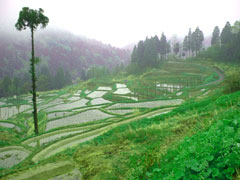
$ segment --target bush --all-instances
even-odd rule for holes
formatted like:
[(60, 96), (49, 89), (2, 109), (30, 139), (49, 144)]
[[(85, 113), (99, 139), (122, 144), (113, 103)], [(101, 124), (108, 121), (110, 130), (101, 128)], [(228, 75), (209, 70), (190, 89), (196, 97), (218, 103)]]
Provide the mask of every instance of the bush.
[(240, 140), (239, 136), (240, 130), (239, 126), (240, 122), (239, 115), (239, 111), (230, 111), (226, 113), (226, 116), (219, 120), (211, 127), (207, 130), (202, 132), (197, 133), (191, 137), (187, 137), (179, 146), (177, 149), (170, 149), (167, 153), (162, 159), (160, 163), (161, 167), (157, 164), (153, 167), (151, 171), (146, 174), (149, 178), (147, 179), (175, 179), (173, 180), (182, 179), (232, 179), (233, 175), (236, 173), (236, 169), (240, 167), (240, 153), (239, 149), (240, 145)]
[(234, 93), (232, 92), (240, 91), (240, 72), (234, 72), (234, 73), (226, 77), (225, 80), (224, 85), (225, 83), (225, 93)]

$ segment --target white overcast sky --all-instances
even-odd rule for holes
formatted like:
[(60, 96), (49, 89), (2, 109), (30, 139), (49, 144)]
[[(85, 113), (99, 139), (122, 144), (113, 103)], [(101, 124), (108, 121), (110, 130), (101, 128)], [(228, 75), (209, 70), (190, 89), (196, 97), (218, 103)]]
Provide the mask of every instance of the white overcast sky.
[(240, 20), (240, 0), (0, 0), (0, 29), (4, 29), (8, 31), (13, 30), (18, 17), (19, 12), (21, 8), (26, 6), (34, 9), (43, 8), (50, 20), (49, 27), (60, 28), (71, 32), (77, 35), (82, 35), (90, 38), (95, 39), (114, 46), (121, 47), (143, 39), (147, 36), (159, 35), (163, 32), (169, 37), (176, 35), (182, 37), (187, 34), (189, 28), (195, 29), (198, 25), (206, 36), (212, 33), (214, 27), (218, 25), (221, 30), (228, 20), (232, 25), (236, 20)]

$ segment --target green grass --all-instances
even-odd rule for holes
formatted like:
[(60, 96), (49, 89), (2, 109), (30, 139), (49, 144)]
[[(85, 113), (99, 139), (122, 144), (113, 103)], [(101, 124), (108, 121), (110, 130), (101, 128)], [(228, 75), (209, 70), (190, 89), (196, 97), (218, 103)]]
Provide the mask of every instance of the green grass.
[(231, 109), (225, 112), (225, 114), (218, 118), (216, 122), (208, 129), (204, 131), (197, 133), (191, 137), (187, 137), (181, 142), (177, 148), (169, 149), (166, 155), (164, 155), (160, 161), (153, 165), (150, 171), (145, 174), (150, 179), (209, 179), (232, 179), (233, 175), (236, 173), (236, 169), (240, 167), (240, 150), (239, 152), (240, 140), (239, 138), (240, 130), (239, 126), (240, 122), (240, 108), (236, 109)]
[[(160, 112), (168, 107), (154, 108), (134, 108), (134, 112), (126, 115), (117, 115), (113, 118), (55, 129), (48, 133), (44, 132), (47, 120), (45, 111), (39, 111), (39, 124), (41, 135), (35, 137), (33, 129), (33, 120), (31, 114), (21, 113), (10, 120), (21, 128), (22, 132), (18, 133), (6, 128), (0, 128), (1, 135), (0, 146), (19, 145), (24, 141), (28, 142), (62, 132), (68, 132), (72, 128), (85, 128), (92, 126), (90, 130), (76, 135), (64, 137), (37, 148), (29, 147), (23, 142), (23, 146), (33, 152), (27, 159), (12, 168), (0, 171), (0, 176), (26, 171), (30, 168), (66, 160), (71, 160), (73, 165), (83, 173), (84, 179), (94, 179), (99, 180), (104, 179), (127, 179), (131, 180), (138, 179), (207, 179), (224, 179), (234, 177), (239, 170), (239, 153), (236, 149), (239, 143), (239, 132), (240, 92), (223, 96), (224, 83), (212, 84), (206, 87), (197, 87), (198, 85), (216, 81), (219, 77), (213, 70), (212, 66), (223, 66), (230, 74), (233, 67), (216, 64), (206, 61), (191, 61), (187, 60), (174, 63), (163, 63), (159, 69), (150, 69), (142, 75), (131, 75), (121, 74), (116, 77), (94, 79), (71, 86), (59, 91), (52, 91), (57, 94), (51, 97), (45, 92), (41, 92), (42, 99), (48, 103), (62, 95), (75, 93), (78, 89), (95, 91), (100, 85), (114, 88), (103, 96), (114, 103), (101, 106), (101, 111), (108, 113), (106, 108), (117, 102), (124, 103), (136, 102), (135, 101), (112, 94), (116, 89), (115, 83), (127, 83), (129, 89), (139, 94), (141, 101), (152, 101), (162, 99), (176, 99), (183, 98), (186, 102), (169, 113), (149, 118), (148, 117)], [(156, 92), (156, 82), (170, 84), (183, 84), (187, 86), (180, 90), (184, 93), (179, 97), (176, 93)], [(98, 134), (103, 134), (92, 140), (64, 150), (46, 159), (40, 159), (52, 151), (76, 140)], [(36, 165), (31, 159), (38, 154), (36, 159), (40, 160)], [(28, 128), (22, 124), (28, 119)], [(82, 90), (81, 98), (87, 97)], [(225, 163), (218, 168), (219, 162)], [(222, 152), (221, 156), (214, 151)], [(86, 111), (85, 107), (78, 110)], [(208, 90), (209, 94), (202, 96)], [(231, 159), (238, 160), (237, 163)], [(204, 93), (201, 89), (205, 89)], [(88, 106), (94, 108), (96, 106)]]
[[(240, 98), (240, 92), (233, 94), (220, 97), (213, 97), (197, 102), (190, 102), (183, 105), (177, 109), (166, 115), (149, 119), (143, 119), (139, 121), (117, 127), (92, 141), (81, 146), (77, 149), (75, 149), (74, 158), (82, 172), (85, 179), (145, 179), (157, 177), (153, 175), (158, 173), (163, 165), (164, 161), (164, 157), (168, 157), (168, 148), (173, 149), (181, 155), (182, 150), (179, 150), (178, 147), (189, 149), (189, 142), (188, 146), (184, 145), (185, 139), (192, 139), (191, 141), (193, 146), (198, 145), (195, 149), (203, 145), (197, 139), (200, 135), (208, 141), (206, 134), (203, 133), (209, 129), (210, 129), (212, 134), (217, 133), (216, 124), (220, 123), (219, 119), (229, 118), (234, 119), (240, 114), (239, 111), (238, 102)], [(167, 165), (171, 171), (175, 167), (179, 167), (174, 165)], [(211, 152), (214, 148), (210, 149), (203, 146), (205, 150)], [(224, 150), (225, 146), (220, 146), (218, 150)], [(199, 158), (206, 156), (199, 154)], [(239, 137), (235, 132), (235, 138)], [(228, 125), (223, 127), (228, 129)], [(227, 145), (224, 140), (223, 145)], [(155, 167), (160, 164), (160, 168)], [(216, 168), (213, 163), (212, 168)], [(234, 139), (228, 143), (234, 142)], [(216, 143), (219, 139), (215, 139)], [(184, 162), (178, 161), (180, 163)], [(227, 163), (226, 165), (231, 165)]]

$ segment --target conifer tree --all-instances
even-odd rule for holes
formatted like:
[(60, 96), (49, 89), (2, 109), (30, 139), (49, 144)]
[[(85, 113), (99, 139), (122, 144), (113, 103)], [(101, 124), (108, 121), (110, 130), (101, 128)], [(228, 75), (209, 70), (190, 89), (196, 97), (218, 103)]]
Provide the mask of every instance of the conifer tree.
[(231, 26), (229, 22), (227, 22), (221, 33), (221, 44), (224, 45), (225, 45), (231, 42), (232, 38), (232, 30)]
[(195, 31), (195, 37), (196, 35), (195, 40), (195, 49), (196, 53), (200, 52), (200, 51), (202, 47), (202, 45), (204, 38), (203, 32), (198, 28), (200, 27), (197, 27)]
[(191, 28), (189, 28), (189, 30), (187, 38), (187, 49), (189, 56), (190, 54), (190, 52), (192, 48), (192, 35)]
[(30, 71), (32, 78), (32, 91), (33, 99), (32, 97), (33, 105), (34, 125), (35, 129), (35, 133), (38, 134), (38, 124), (37, 111), (36, 92), (36, 80), (35, 65), (37, 61), (36, 57), (35, 59), (34, 48), (34, 32), (40, 24), (41, 26), (41, 28), (45, 28), (47, 25), (49, 21), (48, 17), (47, 17), (42, 13), (44, 13), (43, 9), (36, 10), (30, 9), (27, 7), (23, 7), (19, 14), (19, 17), (17, 22), (15, 25), (16, 29), (20, 31), (23, 30), (24, 30), (28, 27), (29, 27), (31, 31), (32, 47), (32, 56), (30, 60), (30, 66), (31, 64)]
[(215, 45), (220, 45), (220, 31), (218, 26), (215, 26), (215, 27), (212, 34), (211, 44), (212, 46)]
[(173, 50), (175, 54), (178, 54), (180, 49), (180, 45), (179, 42), (176, 42), (174, 45), (174, 46)]
[(145, 48), (144, 46), (144, 42), (143, 41), (139, 41), (137, 48), (137, 63), (139, 64), (143, 64), (144, 62), (142, 61), (144, 61), (143, 57)]
[(164, 59), (166, 57), (167, 51), (167, 40), (165, 35), (164, 34), (163, 32), (160, 40), (160, 49), (161, 59)]
[(183, 45), (183, 51), (187, 52), (188, 50), (188, 37), (187, 34), (184, 38)]
[(136, 45), (135, 45), (132, 52), (131, 57), (131, 63), (137, 63), (137, 49)]

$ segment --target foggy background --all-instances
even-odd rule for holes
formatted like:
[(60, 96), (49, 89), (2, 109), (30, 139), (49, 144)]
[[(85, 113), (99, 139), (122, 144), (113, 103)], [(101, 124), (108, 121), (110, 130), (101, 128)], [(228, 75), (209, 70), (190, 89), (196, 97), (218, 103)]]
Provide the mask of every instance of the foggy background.
[(45, 12), (44, 14), (49, 17), (50, 21), (49, 25), (46, 29), (61, 29), (69, 31), (75, 34), (98, 40), (117, 47), (123, 47), (129, 44), (134, 43), (148, 36), (158, 35), (159, 37), (163, 31), (168, 38), (175, 34), (180, 38), (184, 37), (188, 32), (189, 27), (194, 30), (198, 25), (203, 32), (205, 36), (211, 35), (213, 29), (217, 24), (221, 30), (228, 20), (232, 25), (235, 21), (240, 19), (240, 0), (192, 0), (170, 0), (166, 1), (152, 0), (123, 0), (119, 1), (105, 0), (90, 0), (86, 1), (80, 0), (0, 0), (0, 31), (11, 32), (16, 32), (14, 25), (17, 20), (19, 12), (22, 8), (26, 6), (34, 9), (43, 8)]

